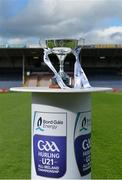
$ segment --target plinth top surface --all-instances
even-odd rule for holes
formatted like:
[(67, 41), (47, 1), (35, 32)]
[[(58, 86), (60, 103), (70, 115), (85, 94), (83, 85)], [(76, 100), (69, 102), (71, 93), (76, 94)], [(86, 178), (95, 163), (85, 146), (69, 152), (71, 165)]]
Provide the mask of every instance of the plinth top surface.
[(112, 88), (100, 87), (94, 87), (88, 88), (76, 89), (72, 88), (66, 89), (59, 89), (44, 87), (14, 87), (9, 89), (11, 90), (9, 91), (22, 92), (32, 92), (37, 93), (35, 92), (40, 93), (86, 93), (95, 92), (99, 92), (112, 91)]

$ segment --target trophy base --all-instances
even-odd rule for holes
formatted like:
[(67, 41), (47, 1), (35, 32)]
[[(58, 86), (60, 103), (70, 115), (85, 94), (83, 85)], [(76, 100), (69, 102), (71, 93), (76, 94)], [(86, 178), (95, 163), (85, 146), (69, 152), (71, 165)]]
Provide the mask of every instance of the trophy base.
[(59, 85), (57, 84), (50, 84), (49, 87), (50, 88), (56, 89), (60, 89)]
[[(50, 80), (51, 82), (49, 86), (49, 88), (55, 88), (58, 89), (56, 88), (60, 89), (60, 87), (57, 83), (57, 81), (55, 77), (54, 77)], [(65, 75), (65, 78), (62, 78), (64, 83), (67, 84), (65, 85), (71, 88), (73, 88), (73, 86), (70, 82), (70, 80), (69, 76), (66, 77)]]

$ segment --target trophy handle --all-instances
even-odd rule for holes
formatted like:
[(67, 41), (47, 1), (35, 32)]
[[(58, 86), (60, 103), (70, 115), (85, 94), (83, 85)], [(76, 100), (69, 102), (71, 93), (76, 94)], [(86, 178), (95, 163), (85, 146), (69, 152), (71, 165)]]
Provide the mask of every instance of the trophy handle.
[(90, 88), (91, 86), (84, 71), (83, 70), (80, 63), (79, 57), (81, 49), (81, 47), (76, 48), (73, 52), (73, 53), (75, 56), (76, 60), (74, 68), (74, 79), (75, 85), (74, 83), (74, 88)]

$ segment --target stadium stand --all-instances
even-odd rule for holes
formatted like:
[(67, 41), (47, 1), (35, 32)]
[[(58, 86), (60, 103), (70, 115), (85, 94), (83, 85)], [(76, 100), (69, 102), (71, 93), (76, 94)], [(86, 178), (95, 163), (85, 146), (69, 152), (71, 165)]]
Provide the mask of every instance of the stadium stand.
[[(52, 73), (46, 65), (44, 64), (43, 59), (43, 49), (38, 45), (16, 45), (0, 44), (0, 82), (5, 81), (13, 81), (20, 82), (20, 80), (22, 84), (26, 86), (48, 86), (49, 84), (49, 79), (53, 76)], [(107, 77), (109, 74), (111, 77), (116, 76), (118, 76), (121, 80), (122, 76), (122, 44), (93, 44), (89, 45), (86, 45), (82, 46), (81, 55), (81, 63), (88, 77), (93, 78), (97, 78), (98, 76), (103, 77), (103, 75)], [(72, 76), (74, 64), (75, 60), (73, 55), (69, 54), (66, 59), (65, 62), (65, 71), (69, 73)], [(55, 55), (51, 55), (50, 57), (52, 62), (58, 71), (59, 64), (58, 66), (59, 63), (56, 56)], [(29, 76), (27, 76), (27, 72), (29, 72)]]

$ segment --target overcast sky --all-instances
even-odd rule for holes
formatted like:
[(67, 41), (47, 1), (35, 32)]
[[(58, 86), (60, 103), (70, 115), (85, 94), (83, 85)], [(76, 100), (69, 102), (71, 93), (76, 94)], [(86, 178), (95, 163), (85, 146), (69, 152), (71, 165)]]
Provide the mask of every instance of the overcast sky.
[(78, 38), (80, 37), (85, 38), (86, 44), (103, 43), (122, 43), (122, 0), (0, 0), (0, 41), (12, 43), (16, 43), (28, 41), (38, 42), (39, 39), (52, 38), (52, 37), (59, 38), (57, 37), (64, 38)]

